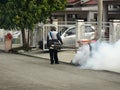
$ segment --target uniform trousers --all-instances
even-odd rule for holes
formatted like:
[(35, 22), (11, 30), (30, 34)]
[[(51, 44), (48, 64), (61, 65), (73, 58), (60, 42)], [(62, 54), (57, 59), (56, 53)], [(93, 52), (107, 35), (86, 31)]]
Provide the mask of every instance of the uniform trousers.
[(51, 64), (53, 64), (55, 61), (55, 64), (59, 64), (58, 57), (58, 50), (53, 49), (49, 49), (50, 57)]

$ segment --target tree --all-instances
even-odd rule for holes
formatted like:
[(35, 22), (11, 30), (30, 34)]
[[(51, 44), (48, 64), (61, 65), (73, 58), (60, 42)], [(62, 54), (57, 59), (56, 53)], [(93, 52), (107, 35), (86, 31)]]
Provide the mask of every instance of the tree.
[[(1, 3), (0, 4), (0, 28), (9, 29), (16, 29), (21, 30), (22, 34), (23, 47), (28, 47), (28, 42), (26, 40), (25, 31), (26, 29), (31, 30), (33, 30), (35, 24), (37, 24), (39, 22), (44, 22), (47, 18), (48, 17), (50, 16), (53, 11), (60, 10), (64, 9), (66, 4), (66, 0), (7, 0), (7, 1), (5, 0), (7, 2)], [(4, 0), (0, 0), (3, 1), (4, 1)]]
[(5, 4), (7, 1), (8, 0), (0, 0), (0, 3)]

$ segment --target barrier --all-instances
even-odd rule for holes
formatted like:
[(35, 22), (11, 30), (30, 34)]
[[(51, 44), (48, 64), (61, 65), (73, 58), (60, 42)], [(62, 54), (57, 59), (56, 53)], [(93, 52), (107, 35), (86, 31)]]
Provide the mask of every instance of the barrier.
[[(96, 22), (86, 22), (82, 20), (79, 20), (75, 23), (77, 24), (73, 24), (69, 25), (71, 24), (67, 25), (69, 24), (65, 25), (67, 24), (61, 25), (63, 24), (59, 25), (57, 24), (59, 23), (55, 24), (45, 24), (41, 25), (40, 29), (41, 28), (39, 31), (42, 32), (38, 35), (35, 36), (40, 36), (38, 37), (42, 39), (39, 39), (41, 45), (42, 42), (42, 45), (41, 46), (43, 51), (48, 50), (46, 46), (47, 36), (48, 31), (49, 31), (51, 26), (55, 26), (56, 27), (58, 32), (60, 32), (60, 34), (61, 34), (67, 30), (69, 30), (64, 28), (68, 27), (70, 31), (70, 29), (74, 29), (74, 28), (71, 27), (75, 27), (75, 29), (76, 31), (74, 37), (75, 35), (74, 40), (71, 36), (67, 35), (65, 36), (66, 38), (71, 40), (71, 43), (75, 44), (73, 45), (65, 45), (65, 42), (62, 49), (66, 49), (68, 50), (73, 49), (77, 47), (79, 47), (79, 46), (77, 41), (82, 40), (83, 40), (82, 42), (83, 44), (83, 42), (86, 43), (90, 42), (96, 39), (96, 32), (98, 32), (98, 23)], [(99, 40), (102, 41), (104, 41), (110, 43), (119, 39), (120, 38), (119, 34), (120, 36), (119, 31), (120, 31), (119, 29), (120, 25), (119, 25), (120, 23), (116, 25), (116, 22), (114, 25), (114, 22), (102, 22), (101, 32)], [(89, 41), (84, 40), (86, 39)], [(38, 33), (39, 32), (35, 33), (38, 34)], [(36, 39), (37, 41), (39, 40), (37, 39)], [(92, 35), (89, 35), (90, 34)]]

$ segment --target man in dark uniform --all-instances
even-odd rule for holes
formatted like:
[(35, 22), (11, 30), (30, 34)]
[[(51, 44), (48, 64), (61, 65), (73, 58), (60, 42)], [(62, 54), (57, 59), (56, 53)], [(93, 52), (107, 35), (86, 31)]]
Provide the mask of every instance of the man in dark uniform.
[(53, 48), (53, 46), (52, 46), (54, 42), (61, 42), (59, 43), (63, 44), (62, 40), (58, 32), (57, 32), (55, 27), (51, 27), (51, 31), (49, 33), (48, 31), (47, 40), (47, 46), (49, 47), (50, 59), (51, 64), (55, 64), (53, 63), (58, 64), (59, 64), (58, 55), (58, 50)]

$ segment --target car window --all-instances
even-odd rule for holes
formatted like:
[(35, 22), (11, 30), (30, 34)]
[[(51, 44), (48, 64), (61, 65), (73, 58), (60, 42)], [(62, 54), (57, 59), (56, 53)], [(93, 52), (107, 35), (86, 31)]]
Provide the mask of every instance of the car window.
[(85, 26), (85, 32), (94, 32), (94, 29), (90, 26)]
[(68, 28), (69, 27), (64, 27), (58, 32), (60, 35), (61, 36)]
[(69, 36), (70, 35), (74, 35), (76, 32), (76, 28), (72, 28), (70, 29), (65, 33)]

